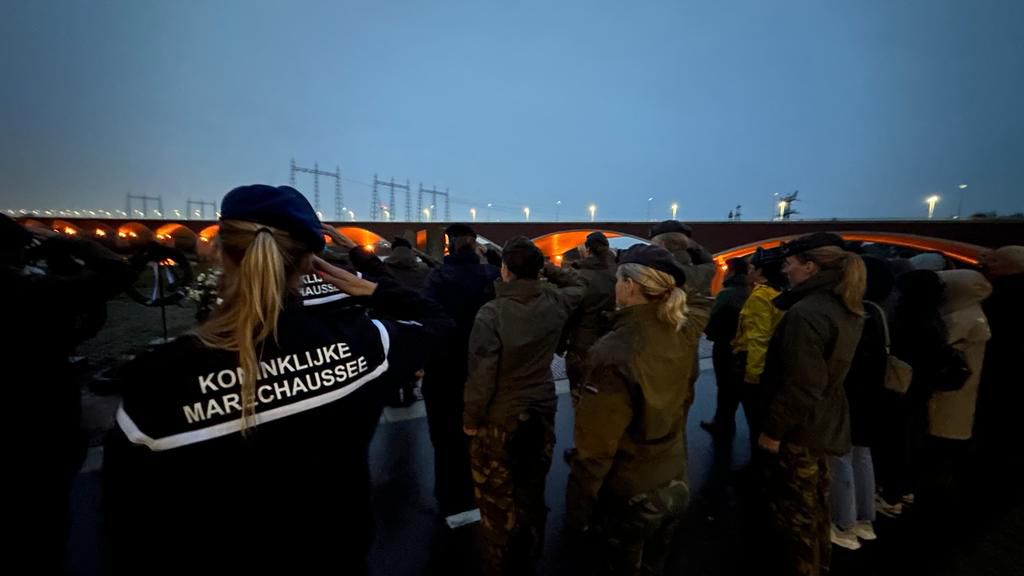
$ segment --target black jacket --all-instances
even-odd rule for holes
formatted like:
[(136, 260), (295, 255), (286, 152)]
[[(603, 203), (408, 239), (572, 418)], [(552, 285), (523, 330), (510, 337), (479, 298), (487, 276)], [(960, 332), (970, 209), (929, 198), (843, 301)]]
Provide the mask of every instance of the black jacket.
[(362, 306), (338, 305), (302, 306), (297, 297), (286, 305), (279, 318), (277, 339), (264, 342), (261, 354), (261, 372), (256, 391), (258, 424), (246, 438), (241, 435), (237, 353), (205, 348), (195, 337), (186, 336), (139, 358), (125, 370), (126, 391), (105, 450), (104, 479), (106, 529), (114, 573), (190, 573), (202, 564), (203, 571), (291, 573), (362, 572), (372, 532), (367, 450), (388, 394), (422, 364), (423, 340), (440, 337), (450, 323), (440, 306), (385, 280), (368, 299), (368, 306), (388, 317), (401, 317), (413, 323), (372, 320)]
[(804, 283), (777, 297), (774, 302), (778, 308), (787, 312), (776, 328), (768, 348), (765, 370), (761, 377), (766, 405), (763, 433), (774, 439), (804, 447), (814, 451), (838, 455), (847, 453), (851, 447), (849, 408), (843, 384), (856, 350), (864, 320), (848, 311), (833, 291), (839, 280), (839, 272), (832, 270), (822, 270)]
[(887, 357), (883, 321), (879, 308), (865, 300), (865, 315), (862, 334), (844, 384), (850, 409), (852, 443), (856, 446), (873, 446), (880, 432), (879, 425), (882, 415), (880, 409), (884, 401), (885, 381), (887, 366)]
[(710, 341), (729, 347), (737, 332), (740, 313), (746, 300), (750, 293), (750, 289), (747, 283), (747, 275), (739, 274), (731, 277), (724, 281), (723, 288), (717, 295), (711, 310), (710, 317), (705, 333)]

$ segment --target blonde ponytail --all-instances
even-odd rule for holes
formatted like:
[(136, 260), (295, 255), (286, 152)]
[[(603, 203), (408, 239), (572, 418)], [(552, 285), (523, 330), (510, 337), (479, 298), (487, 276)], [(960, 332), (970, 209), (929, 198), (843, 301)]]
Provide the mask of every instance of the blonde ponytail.
[(649, 301), (659, 301), (658, 310), (658, 318), (672, 326), (677, 331), (681, 328), (686, 318), (686, 296), (683, 290), (677, 287), (672, 276), (655, 269), (635, 263), (629, 263), (618, 266), (617, 275), (619, 279), (631, 279), (640, 287), (643, 294)]
[(841, 279), (833, 291), (840, 299), (849, 312), (862, 318), (865, 314), (863, 303), (863, 299), (866, 289), (867, 274), (865, 265), (862, 258), (858, 255), (834, 246), (828, 246), (810, 250), (798, 256), (802, 259), (816, 262), (821, 269), (838, 269), (841, 273)]
[(247, 434), (255, 414), (255, 393), (259, 372), (259, 355), (256, 348), (269, 337), (277, 338), (277, 323), (288, 288), (289, 281), (298, 271), (306, 250), (285, 232), (248, 222), (226, 221), (221, 224), (218, 240), (222, 254), (230, 265), (225, 273), (224, 302), (207, 321), (194, 332), (203, 344), (212, 348), (236, 351), (239, 357), (242, 409), (241, 419), (243, 435)]

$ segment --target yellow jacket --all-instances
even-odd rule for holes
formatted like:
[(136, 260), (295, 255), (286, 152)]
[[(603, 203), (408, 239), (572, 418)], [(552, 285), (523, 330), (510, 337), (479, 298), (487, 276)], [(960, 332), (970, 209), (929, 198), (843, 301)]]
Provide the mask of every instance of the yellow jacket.
[(767, 349), (772, 335), (784, 312), (775, 307), (771, 301), (782, 292), (762, 283), (755, 286), (740, 313), (738, 329), (732, 343), (733, 353), (746, 352), (747, 358), (744, 373), (744, 381), (753, 384), (759, 383), (764, 367)]

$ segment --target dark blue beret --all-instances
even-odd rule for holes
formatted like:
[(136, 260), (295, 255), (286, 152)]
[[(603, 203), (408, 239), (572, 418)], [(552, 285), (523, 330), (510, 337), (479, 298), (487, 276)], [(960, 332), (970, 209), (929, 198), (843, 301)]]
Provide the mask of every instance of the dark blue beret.
[(288, 186), (274, 186), (255, 184), (235, 188), (224, 197), (221, 204), (221, 220), (240, 220), (261, 224), (288, 232), (294, 238), (309, 247), (311, 251), (318, 253), (324, 250), (325, 244), (320, 220), (307, 199), (297, 190)]
[(677, 287), (681, 288), (685, 285), (686, 279), (685, 271), (672, 254), (663, 248), (653, 245), (637, 244), (619, 253), (618, 264), (624, 264), (633, 263), (643, 265), (665, 273), (673, 277)]

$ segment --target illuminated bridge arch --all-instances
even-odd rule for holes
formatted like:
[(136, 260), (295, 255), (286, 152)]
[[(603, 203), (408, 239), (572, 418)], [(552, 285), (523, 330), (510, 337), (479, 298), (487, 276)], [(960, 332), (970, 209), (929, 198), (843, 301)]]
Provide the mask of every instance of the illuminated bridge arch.
[(199, 242), (199, 237), (197, 233), (186, 226), (175, 222), (171, 222), (158, 227), (155, 233), (156, 241), (162, 244), (169, 245), (187, 251), (195, 251)]
[[(836, 233), (846, 240), (895, 246), (926, 252), (937, 252), (966, 266), (976, 266), (980, 255), (988, 249), (981, 246), (944, 239), (899, 233), (879, 232), (840, 231)], [(793, 239), (799, 235), (789, 235), (746, 244), (714, 254), (717, 271), (713, 286), (713, 292), (717, 292), (721, 285), (727, 260), (734, 258), (741, 258), (751, 255), (760, 247), (767, 249), (779, 246), (783, 242)]]
[(153, 241), (155, 236), (152, 230), (145, 225), (139, 222), (127, 222), (119, 226), (117, 230), (118, 241), (129, 244), (146, 243)]
[(600, 232), (605, 234), (614, 248), (624, 248), (637, 243), (650, 243), (647, 239), (617, 231), (595, 228), (589, 229), (573, 229), (550, 233), (534, 238), (533, 241), (543, 253), (547, 257), (554, 259), (571, 251), (584, 242), (589, 233)]

